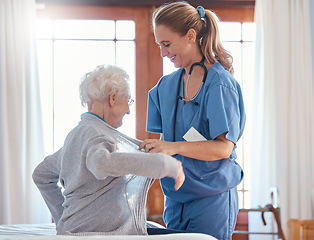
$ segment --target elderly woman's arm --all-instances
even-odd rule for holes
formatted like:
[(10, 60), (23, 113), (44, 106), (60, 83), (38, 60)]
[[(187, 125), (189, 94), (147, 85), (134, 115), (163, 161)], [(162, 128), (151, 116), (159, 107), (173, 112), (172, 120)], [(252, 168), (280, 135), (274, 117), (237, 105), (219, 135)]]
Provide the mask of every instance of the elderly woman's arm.
[(167, 176), (177, 179), (180, 167), (176, 159), (168, 155), (161, 153), (150, 154), (138, 151), (138, 153), (133, 153), (117, 152), (115, 144), (102, 137), (98, 137), (100, 138), (94, 139), (85, 146), (86, 158), (86, 166), (98, 179), (102, 179), (108, 176), (120, 176), (130, 174), (153, 178), (162, 178)]
[(64, 198), (62, 194), (61, 188), (58, 184), (59, 178), (58, 159), (59, 151), (45, 158), (44, 161), (39, 164), (34, 171), (32, 176), (34, 181), (41, 193), (51, 213), (55, 223), (56, 225), (60, 219), (63, 212), (63, 206)]

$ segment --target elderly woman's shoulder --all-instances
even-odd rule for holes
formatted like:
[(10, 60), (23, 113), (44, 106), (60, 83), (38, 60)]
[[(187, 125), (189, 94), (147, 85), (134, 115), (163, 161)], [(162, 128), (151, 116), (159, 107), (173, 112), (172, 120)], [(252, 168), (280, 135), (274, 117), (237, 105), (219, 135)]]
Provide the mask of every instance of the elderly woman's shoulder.
[(107, 140), (108, 141), (115, 143), (115, 131), (105, 123), (92, 121), (81, 121), (79, 125), (73, 130), (76, 132), (84, 138), (94, 139), (100, 137)]
[(106, 148), (111, 149), (114, 151), (116, 149), (117, 141), (117, 137), (116, 137), (114, 132), (111, 130), (105, 127), (99, 128), (100, 127), (91, 126), (90, 128), (86, 129), (85, 130), (85, 131), (81, 133), (83, 134), (86, 142), (85, 143), (89, 145), (99, 145), (99, 144)]

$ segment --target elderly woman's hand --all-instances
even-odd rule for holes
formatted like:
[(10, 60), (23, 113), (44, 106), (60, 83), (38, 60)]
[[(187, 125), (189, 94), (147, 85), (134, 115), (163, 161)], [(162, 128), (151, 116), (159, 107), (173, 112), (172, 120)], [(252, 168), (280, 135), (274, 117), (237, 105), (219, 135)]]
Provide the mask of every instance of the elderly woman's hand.
[(178, 175), (176, 179), (175, 180), (175, 190), (177, 191), (183, 184), (185, 180), (185, 175), (183, 170), (182, 163), (178, 160), (177, 159), (178, 169)]

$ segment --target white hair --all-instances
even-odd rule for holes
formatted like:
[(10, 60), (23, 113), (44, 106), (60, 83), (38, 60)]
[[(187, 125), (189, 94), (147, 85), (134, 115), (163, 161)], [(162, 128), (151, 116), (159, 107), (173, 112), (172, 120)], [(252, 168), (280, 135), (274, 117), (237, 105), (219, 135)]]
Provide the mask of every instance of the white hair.
[(101, 65), (96, 67), (93, 71), (86, 73), (82, 78), (80, 86), (80, 97), (82, 106), (86, 107), (84, 106), (91, 104), (94, 100), (102, 102), (106, 99), (108, 99), (111, 94), (115, 94), (117, 97), (128, 96), (130, 95), (129, 79), (129, 75), (127, 74), (125, 70), (120, 67), (111, 65)]

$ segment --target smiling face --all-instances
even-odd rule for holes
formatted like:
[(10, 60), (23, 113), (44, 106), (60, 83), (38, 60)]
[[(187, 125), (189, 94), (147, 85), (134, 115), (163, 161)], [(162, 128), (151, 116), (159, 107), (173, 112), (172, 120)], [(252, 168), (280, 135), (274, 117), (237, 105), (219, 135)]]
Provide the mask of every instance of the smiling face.
[(172, 30), (164, 25), (156, 25), (154, 30), (155, 38), (156, 43), (159, 45), (162, 58), (163, 57), (167, 57), (174, 63), (175, 67), (180, 68), (188, 68), (198, 59), (200, 54), (200, 50), (195, 40), (196, 38), (195, 31), (192, 29), (189, 30), (186, 35), (182, 36)]
[(130, 110), (129, 106), (130, 100), (129, 102), (130, 97), (125, 97), (127, 96), (122, 97), (110, 96), (111, 111), (110, 112), (110, 119), (108, 123), (108, 125), (109, 123), (112, 127), (117, 128), (121, 126), (123, 122), (123, 118), (125, 115), (126, 114), (130, 114)]

